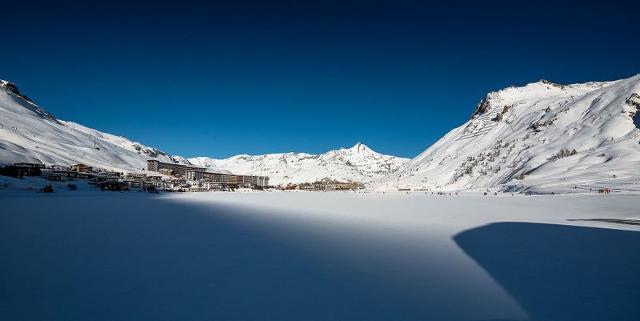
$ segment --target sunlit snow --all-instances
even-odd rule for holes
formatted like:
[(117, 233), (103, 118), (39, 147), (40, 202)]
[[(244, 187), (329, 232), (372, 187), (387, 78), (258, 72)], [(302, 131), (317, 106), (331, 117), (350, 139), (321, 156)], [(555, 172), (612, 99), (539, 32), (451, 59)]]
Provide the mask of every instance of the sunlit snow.
[(409, 320), (634, 320), (640, 315), (639, 294), (640, 244), (640, 226), (568, 219), (621, 218), (637, 220), (640, 198), (630, 195), (576, 196), (439, 196), (422, 193), (323, 193), (295, 192), (211, 193), (162, 194), (85, 192), (80, 198), (71, 192), (47, 195), (18, 191), (1, 191), (0, 236), (0, 320), (16, 320)]

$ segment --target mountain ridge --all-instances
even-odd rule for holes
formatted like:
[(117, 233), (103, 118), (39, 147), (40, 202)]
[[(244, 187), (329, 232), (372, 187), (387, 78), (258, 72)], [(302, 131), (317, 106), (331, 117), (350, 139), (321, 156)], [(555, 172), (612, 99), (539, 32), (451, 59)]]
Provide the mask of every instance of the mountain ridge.
[(331, 150), (321, 154), (314, 154), (294, 152), (256, 155), (238, 155), (224, 159), (217, 159), (206, 157), (196, 157), (188, 158), (189, 163), (199, 166), (203, 166), (213, 170), (226, 170), (240, 174), (263, 175), (269, 176), (272, 184), (277, 185), (295, 184), (329, 179), (341, 181), (349, 181), (367, 183), (380, 178), (398, 169), (408, 159), (377, 153), (366, 145), (358, 142), (353, 147)]
[[(0, 111), (3, 116), (0, 120), (0, 163), (8, 164), (16, 162), (33, 162), (54, 165), (68, 166), (74, 163), (82, 163), (97, 168), (113, 171), (144, 172), (146, 168), (146, 160), (153, 159), (163, 162), (201, 166), (200, 162), (191, 163), (189, 159), (176, 155), (170, 155), (156, 148), (147, 146), (124, 137), (99, 131), (71, 121), (60, 120), (22, 94), (16, 85), (4, 80), (0, 80)], [(216, 170), (238, 174), (257, 175), (266, 173), (275, 175), (272, 184), (295, 182), (311, 182), (325, 178), (346, 181), (368, 182), (398, 168), (400, 164), (409, 160), (397, 157), (379, 154), (363, 144), (358, 143), (351, 148), (327, 151), (319, 159), (316, 155), (304, 153), (288, 153), (257, 155), (238, 155), (222, 160), (215, 160), (219, 163), (226, 162), (230, 168), (215, 167)], [(254, 170), (238, 165), (245, 160), (271, 159), (278, 157), (283, 162), (275, 162), (271, 170), (267, 165), (254, 165)], [(213, 158), (201, 157), (202, 162), (213, 162)], [(281, 171), (287, 171), (286, 179), (277, 174)], [(282, 163), (286, 164), (284, 169), (278, 166)], [(304, 165), (294, 163), (301, 160)], [(298, 166), (296, 170), (287, 170)], [(200, 158), (190, 158), (195, 161)], [(315, 159), (319, 162), (308, 161)], [(207, 167), (212, 164), (203, 164)]]
[(545, 81), (530, 83), (520, 87), (509, 87), (488, 93), (477, 106), (470, 119), (460, 126), (452, 130), (393, 174), (370, 185), (371, 188), (380, 190), (402, 188), (437, 190), (493, 189), (508, 191), (566, 190), (571, 188), (600, 189), (608, 187), (637, 189), (637, 181), (640, 176), (640, 132), (638, 128), (637, 116), (640, 105), (640, 74), (629, 78), (614, 81), (561, 85)]
[(148, 159), (181, 164), (190, 164), (238, 174), (270, 176), (273, 185), (310, 182), (326, 179), (367, 183), (368, 188), (376, 190), (410, 189), (425, 190), (454, 190), (485, 189), (532, 192), (553, 190), (617, 188), (623, 190), (639, 190), (640, 167), (640, 75), (613, 81), (563, 85), (543, 80), (517, 87), (513, 86), (490, 92), (478, 103), (469, 120), (450, 131), (435, 143), (411, 160), (377, 153), (360, 141), (353, 146), (315, 154), (293, 152), (258, 155), (237, 155), (224, 159), (172, 156), (124, 137), (102, 132), (73, 122), (60, 120), (32, 101), (11, 82), (0, 80), (0, 163), (31, 161), (48, 164), (67, 165), (78, 162), (108, 170), (144, 172)]

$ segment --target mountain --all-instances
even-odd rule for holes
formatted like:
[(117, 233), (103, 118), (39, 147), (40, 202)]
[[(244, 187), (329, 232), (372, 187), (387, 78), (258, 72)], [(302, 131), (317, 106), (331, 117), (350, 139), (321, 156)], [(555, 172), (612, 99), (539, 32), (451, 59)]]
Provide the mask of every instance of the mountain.
[(219, 160), (205, 157), (186, 159), (180, 156), (171, 156), (155, 148), (146, 146), (123, 137), (98, 131), (73, 122), (60, 120), (22, 94), (14, 84), (0, 79), (0, 160), (0, 164), (8, 164), (16, 162), (35, 162), (50, 165), (70, 165), (74, 163), (83, 163), (93, 167), (109, 170), (138, 172), (146, 169), (146, 161), (150, 159), (173, 163), (202, 165), (216, 170), (244, 174), (269, 175), (271, 184), (310, 182), (326, 178), (344, 181), (370, 182), (394, 171), (409, 160), (392, 156), (382, 155), (359, 143), (352, 148), (335, 150), (319, 155), (299, 153), (273, 154), (257, 156), (241, 155)]
[(15, 85), (0, 79), (0, 164), (8, 164), (16, 162), (34, 162), (52, 165), (69, 165), (75, 163), (83, 163), (91, 166), (108, 170), (127, 171), (139, 171), (146, 168), (146, 160), (155, 159), (165, 162), (182, 162), (177, 158), (169, 155), (159, 150), (130, 140), (126, 138), (105, 133), (71, 122), (60, 120), (55, 117), (21, 93)]
[(370, 189), (389, 190), (400, 188), (443, 190), (490, 189), (508, 191), (561, 191), (609, 188), (640, 191), (640, 74), (630, 78), (615, 81), (562, 85), (543, 80), (520, 87), (511, 87), (488, 94), (478, 105), (471, 118), (461, 126), (451, 131), (421, 154), (411, 160), (380, 154), (361, 144), (316, 155), (301, 153), (287, 153), (252, 156), (240, 155), (225, 159), (202, 157), (186, 159), (179, 156), (171, 156), (155, 148), (146, 146), (123, 137), (101, 132), (75, 123), (58, 119), (20, 92), (14, 84), (0, 79), (0, 164), (19, 162), (39, 162), (51, 165), (68, 165), (79, 162), (98, 168), (121, 171), (140, 171), (146, 169), (146, 159), (156, 159), (160, 161), (205, 166), (213, 170), (245, 174), (268, 175), (272, 184), (311, 182), (325, 178), (343, 181), (369, 182)]
[(640, 74), (630, 78), (617, 81), (562, 85), (543, 80), (520, 87), (511, 87), (488, 94), (478, 105), (470, 120), (451, 131), (429, 148), (391, 175), (371, 184), (371, 188), (380, 190), (403, 188), (441, 190), (484, 189), (488, 188), (509, 191), (561, 191), (599, 189), (607, 187), (624, 190), (640, 190), (640, 112)]
[(358, 143), (352, 147), (333, 150), (317, 155), (302, 153), (281, 153), (251, 156), (247, 155), (240, 155), (225, 159), (216, 159), (205, 157), (196, 157), (187, 159), (190, 163), (200, 166), (204, 166), (214, 170), (226, 170), (239, 174), (265, 175), (270, 177), (270, 184), (277, 185), (318, 181), (324, 178), (341, 181), (350, 181), (366, 183), (379, 179), (393, 172), (409, 160), (407, 159), (377, 153), (362, 143)]

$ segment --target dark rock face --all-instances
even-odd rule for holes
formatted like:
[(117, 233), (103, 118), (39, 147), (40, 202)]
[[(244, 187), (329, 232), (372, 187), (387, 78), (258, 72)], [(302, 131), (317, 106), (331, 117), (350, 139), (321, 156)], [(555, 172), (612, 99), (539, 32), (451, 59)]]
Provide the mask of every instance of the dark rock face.
[(546, 85), (560, 88), (564, 88), (565, 86), (561, 84), (556, 83), (545, 79), (541, 79), (539, 82)]
[(500, 112), (493, 118), (490, 120), (497, 122), (501, 121), (504, 117), (504, 115), (514, 106), (510, 105), (505, 105), (502, 110), (501, 112)]
[(18, 88), (15, 84), (10, 82), (5, 82), (7, 83), (1, 84), (1, 87), (10, 92), (26, 100), (27, 101), (32, 102), (31, 98), (30, 100), (26, 95), (21, 94)]
[(628, 98), (627, 98), (625, 102), (630, 106), (635, 108), (635, 112), (631, 113), (630, 117), (631, 115), (635, 127), (640, 129), (640, 95), (636, 93), (634, 93)]
[(22, 96), (19, 91), (19, 90), (15, 84), (7, 82), (7, 83), (2, 86), (4, 88), (10, 92), (20, 96)]
[(491, 105), (490, 102), (489, 98), (487, 97), (480, 101), (476, 108), (476, 109), (473, 114), (472, 117), (477, 117), (475, 116), (481, 115), (488, 111)]

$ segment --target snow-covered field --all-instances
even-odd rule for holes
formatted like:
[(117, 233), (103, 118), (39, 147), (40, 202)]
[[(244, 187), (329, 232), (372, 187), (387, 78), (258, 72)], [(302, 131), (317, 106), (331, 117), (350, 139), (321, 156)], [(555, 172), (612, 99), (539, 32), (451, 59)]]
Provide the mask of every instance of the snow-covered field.
[(570, 220), (575, 219), (639, 219), (640, 198), (631, 195), (493, 196), (434, 196), (421, 193), (329, 193), (283, 192), (166, 194), (84, 192), (84, 197), (74, 196), (73, 192), (48, 194), (0, 190), (0, 320), (638, 320), (640, 316), (640, 225)]

